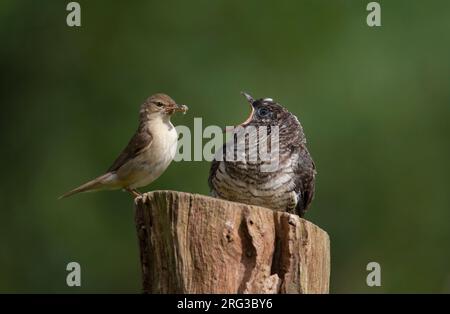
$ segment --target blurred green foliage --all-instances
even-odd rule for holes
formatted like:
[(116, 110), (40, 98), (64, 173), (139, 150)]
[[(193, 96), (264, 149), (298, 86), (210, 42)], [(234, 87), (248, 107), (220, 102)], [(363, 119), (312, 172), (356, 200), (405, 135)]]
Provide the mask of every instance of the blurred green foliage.
[[(1, 0), (0, 5), (1, 124), (0, 253), (0, 292), (140, 292), (140, 271), (131, 197), (119, 191), (85, 194), (61, 201), (56, 200), (61, 193), (101, 173), (107, 168), (135, 131), (139, 106), (146, 97), (156, 92), (165, 92), (191, 108), (187, 116), (176, 116), (172, 122), (192, 127), (194, 117), (203, 117), (203, 124), (232, 125), (246, 118), (249, 110), (239, 92), (244, 89), (256, 97), (274, 97), (297, 115), (303, 123), (318, 170), (317, 195), (307, 218), (330, 233), (332, 248), (331, 292), (450, 292), (450, 286), (450, 146), (450, 1), (382, 1), (382, 28), (369, 28), (366, 24), (366, 1), (252, 1), (223, 0), (114, 2), (110, 1), (81, 1), (82, 28), (66, 27), (67, 1), (29, 1)], [(169, 189), (207, 194), (208, 162), (178, 162), (146, 190)], [(82, 288), (68, 288), (65, 283), (66, 263), (78, 261), (82, 268)], [(382, 288), (366, 287), (366, 264), (371, 261), (380, 262), (382, 269)]]

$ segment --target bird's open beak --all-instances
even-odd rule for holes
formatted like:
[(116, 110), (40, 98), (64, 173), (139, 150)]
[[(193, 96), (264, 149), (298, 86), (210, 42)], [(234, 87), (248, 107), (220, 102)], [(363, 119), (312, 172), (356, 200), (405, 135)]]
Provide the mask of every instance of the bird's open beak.
[(252, 120), (254, 112), (254, 108), (253, 106), (254, 100), (252, 96), (245, 92), (241, 92), (241, 96), (242, 94), (247, 100), (250, 105), (251, 109), (251, 111), (249, 117), (242, 123), (238, 126), (244, 126), (246, 125)]
[(182, 105), (176, 104), (175, 106), (169, 107), (166, 111), (166, 113), (171, 114), (175, 113), (176, 112), (182, 112), (184, 114), (188, 111), (188, 107), (186, 105)]
[(247, 100), (250, 104), (251, 105), (253, 104), (254, 100), (252, 96), (245, 92), (241, 92), (241, 96), (242, 94), (245, 98), (246, 97)]
[[(253, 105), (254, 101), (253, 97), (249, 94), (245, 92), (241, 92), (241, 96), (242, 94), (247, 100), (250, 105), (251, 109), (251, 111), (249, 117), (242, 123), (236, 126), (237, 127), (242, 126), (240, 127), (244, 127), (252, 120), (254, 112), (254, 108)], [(233, 131), (235, 127), (228, 127), (224, 129), (225, 132), (229, 132)]]

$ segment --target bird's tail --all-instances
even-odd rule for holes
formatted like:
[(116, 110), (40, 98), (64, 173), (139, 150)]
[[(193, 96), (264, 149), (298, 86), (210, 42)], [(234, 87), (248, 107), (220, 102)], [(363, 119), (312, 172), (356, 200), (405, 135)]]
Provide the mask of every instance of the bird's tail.
[(83, 192), (94, 191), (113, 188), (115, 187), (115, 174), (109, 172), (92, 180), (66, 193), (62, 195), (57, 199), (60, 199), (65, 198), (75, 194)]

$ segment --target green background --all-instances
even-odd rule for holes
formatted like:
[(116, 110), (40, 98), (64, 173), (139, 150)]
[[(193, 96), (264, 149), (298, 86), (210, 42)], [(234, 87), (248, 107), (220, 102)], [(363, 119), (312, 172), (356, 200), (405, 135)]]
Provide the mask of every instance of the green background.
[[(232, 125), (243, 121), (248, 116), (248, 107), (239, 92), (244, 89), (256, 97), (273, 97), (298, 116), (304, 127), (318, 169), (316, 198), (307, 218), (327, 231), (331, 237), (332, 257), (331, 293), (450, 292), (450, 195), (449, 191), (450, 129), (450, 1), (382, 1), (382, 28), (369, 28), (366, 23), (368, 1), (206, 1), (146, 1), (139, 2), (81, 1), (82, 27), (69, 28), (66, 24), (66, 1), (29, 1), (1, 0), (0, 5), (1, 127), (0, 246), (0, 292), (140, 292), (140, 269), (131, 197), (120, 191), (85, 194), (59, 201), (56, 196), (105, 171), (136, 129), (139, 106), (148, 95), (162, 91), (190, 107), (189, 114), (175, 116), (172, 122), (192, 127), (194, 117), (202, 117), (204, 125)], [(208, 162), (174, 162), (162, 177), (144, 190), (169, 189), (207, 194)], [(372, 261), (380, 262), (382, 270), (382, 287), (370, 288), (366, 286), (366, 264)], [(66, 263), (78, 261), (82, 268), (82, 288), (66, 287)]]

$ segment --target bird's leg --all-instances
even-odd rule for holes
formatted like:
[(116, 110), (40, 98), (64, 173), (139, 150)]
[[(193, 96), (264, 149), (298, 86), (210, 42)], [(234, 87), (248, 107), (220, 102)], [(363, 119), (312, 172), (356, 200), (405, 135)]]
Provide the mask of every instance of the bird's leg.
[(135, 197), (142, 196), (142, 194), (138, 191), (135, 189), (125, 188), (126, 191), (130, 193)]

